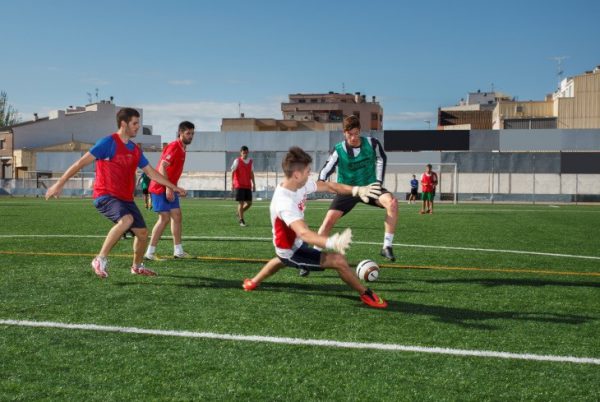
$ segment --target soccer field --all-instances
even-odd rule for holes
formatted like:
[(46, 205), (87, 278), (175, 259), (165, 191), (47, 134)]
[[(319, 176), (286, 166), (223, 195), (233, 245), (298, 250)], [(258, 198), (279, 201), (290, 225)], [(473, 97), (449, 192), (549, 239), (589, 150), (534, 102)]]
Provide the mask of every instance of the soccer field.
[[(353, 265), (368, 257), (381, 265), (380, 279), (371, 287), (391, 304), (386, 310), (368, 309), (332, 270), (300, 278), (295, 269), (285, 268), (253, 292), (242, 291), (242, 279), (253, 276), (273, 253), (267, 201), (256, 202), (245, 217), (249, 227), (239, 228), (232, 201), (183, 199), (184, 248), (197, 258), (190, 260), (169, 260), (147, 264), (159, 277), (140, 277), (129, 274), (132, 239), (121, 240), (112, 252), (107, 280), (97, 278), (89, 265), (112, 224), (95, 211), (91, 200), (0, 198), (0, 400), (390, 400), (483, 400), (598, 401), (600, 395), (600, 206), (500, 205), (436, 205), (436, 215), (418, 215), (418, 206), (402, 203), (394, 245), (397, 261), (391, 264), (378, 256), (383, 237), (383, 210), (360, 205), (337, 224), (336, 231), (351, 226), (354, 240), (347, 257)], [(327, 210), (328, 202), (310, 201), (306, 213), (307, 223), (316, 231)], [(172, 255), (171, 238), (162, 239), (157, 254)], [(157, 219), (153, 212), (142, 210), (150, 229)]]

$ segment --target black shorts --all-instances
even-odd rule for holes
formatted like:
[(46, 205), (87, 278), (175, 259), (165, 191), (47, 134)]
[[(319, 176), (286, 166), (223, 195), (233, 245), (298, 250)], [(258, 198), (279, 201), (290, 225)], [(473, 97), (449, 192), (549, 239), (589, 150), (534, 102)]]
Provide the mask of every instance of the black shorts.
[(411, 189), (411, 194), (416, 196), (418, 195), (418, 191), (415, 187), (414, 189)]
[[(329, 208), (329, 210), (337, 210), (343, 212), (343, 216), (344, 215), (351, 211), (357, 203), (365, 203), (358, 197), (354, 197), (351, 195), (336, 195)], [(366, 204), (380, 208), (384, 208), (383, 206), (379, 205), (375, 199), (369, 198), (369, 200)], [(382, 187), (382, 195), (390, 192), (386, 189)]]
[(305, 269), (311, 271), (321, 271), (325, 270), (321, 266), (321, 258), (322, 252), (309, 246), (308, 244), (304, 243), (298, 248), (290, 258), (283, 258), (279, 256), (278, 257), (281, 261), (283, 263), (287, 266), (300, 269)]
[(114, 223), (117, 223), (124, 215), (132, 215), (133, 219), (133, 222), (129, 229), (142, 228), (146, 228), (145, 222), (142, 215), (137, 206), (134, 202), (123, 201), (111, 196), (103, 196), (93, 201), (94, 205), (99, 212)]
[(252, 193), (251, 189), (247, 189), (239, 188), (235, 190), (235, 200), (239, 202), (250, 201), (252, 201)]
[(148, 195), (149, 194), (149, 190), (148, 188), (144, 188), (143, 190), (142, 188), (142, 192), (144, 195)]

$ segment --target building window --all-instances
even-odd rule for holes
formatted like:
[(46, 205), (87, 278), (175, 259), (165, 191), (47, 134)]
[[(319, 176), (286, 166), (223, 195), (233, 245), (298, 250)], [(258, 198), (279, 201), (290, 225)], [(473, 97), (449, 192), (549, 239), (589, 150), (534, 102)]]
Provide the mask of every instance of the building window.
[(377, 121), (378, 119), (378, 114), (376, 113), (371, 113), (371, 120), (373, 121)]
[(523, 106), (516, 106), (516, 113), (523, 113)]
[(5, 141), (4, 139), (0, 139), (0, 150), (3, 150), (5, 147)]

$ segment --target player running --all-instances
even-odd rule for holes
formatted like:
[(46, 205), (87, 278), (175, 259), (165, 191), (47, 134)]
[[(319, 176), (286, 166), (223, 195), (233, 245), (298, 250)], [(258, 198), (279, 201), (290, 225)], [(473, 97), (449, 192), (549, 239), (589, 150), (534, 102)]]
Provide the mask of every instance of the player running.
[(136, 109), (124, 108), (117, 113), (118, 132), (101, 139), (63, 174), (57, 183), (46, 191), (46, 200), (52, 197), (59, 198), (66, 181), (84, 167), (96, 161), (96, 175), (93, 194), (95, 206), (99, 212), (115, 224), (108, 233), (100, 251), (91, 264), (96, 275), (101, 278), (107, 278), (108, 254), (126, 231), (131, 231), (135, 236), (133, 243), (133, 263), (131, 267), (131, 274), (155, 277), (156, 273), (146, 268), (142, 262), (144, 250), (148, 239), (148, 231), (142, 215), (134, 202), (135, 176), (138, 167), (153, 180), (166, 186), (183, 197), (187, 192), (173, 184), (150, 166), (140, 147), (132, 141), (140, 127), (140, 114)]
[[(349, 265), (344, 255), (351, 242), (351, 230), (347, 229), (340, 234), (336, 233), (330, 237), (318, 234), (309, 229), (304, 219), (307, 195), (317, 191), (322, 192), (326, 191), (361, 198), (365, 203), (370, 198), (377, 198), (381, 193), (380, 185), (376, 183), (365, 186), (351, 186), (337, 183), (309, 180), (312, 157), (298, 147), (291, 147), (282, 162), (285, 177), (275, 190), (270, 206), (273, 240), (277, 257), (273, 258), (251, 279), (245, 279), (242, 286), (247, 291), (252, 291), (264, 280), (286, 266), (302, 269), (321, 271), (327, 268), (336, 270), (341, 279), (358, 292), (363, 303), (376, 308), (385, 308), (388, 304), (371, 290), (363, 286), (353, 270)], [(324, 252), (308, 246), (309, 244), (335, 251), (333, 252)]]

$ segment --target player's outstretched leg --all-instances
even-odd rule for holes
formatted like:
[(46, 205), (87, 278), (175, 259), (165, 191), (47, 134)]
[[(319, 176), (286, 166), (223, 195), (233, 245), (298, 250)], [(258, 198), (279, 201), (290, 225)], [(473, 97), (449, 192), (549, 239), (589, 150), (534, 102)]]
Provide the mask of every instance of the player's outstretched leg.
[(278, 257), (274, 257), (265, 264), (258, 274), (251, 279), (246, 278), (243, 282), (242, 286), (245, 291), (251, 291), (255, 289), (263, 280), (276, 273), (280, 269), (285, 266)]
[(362, 285), (355, 272), (349, 265), (345, 257), (338, 253), (323, 253), (322, 256), (321, 263), (322, 267), (335, 269), (342, 280), (359, 293), (361, 301), (371, 307), (378, 308), (387, 308), (388, 303), (371, 290)]

